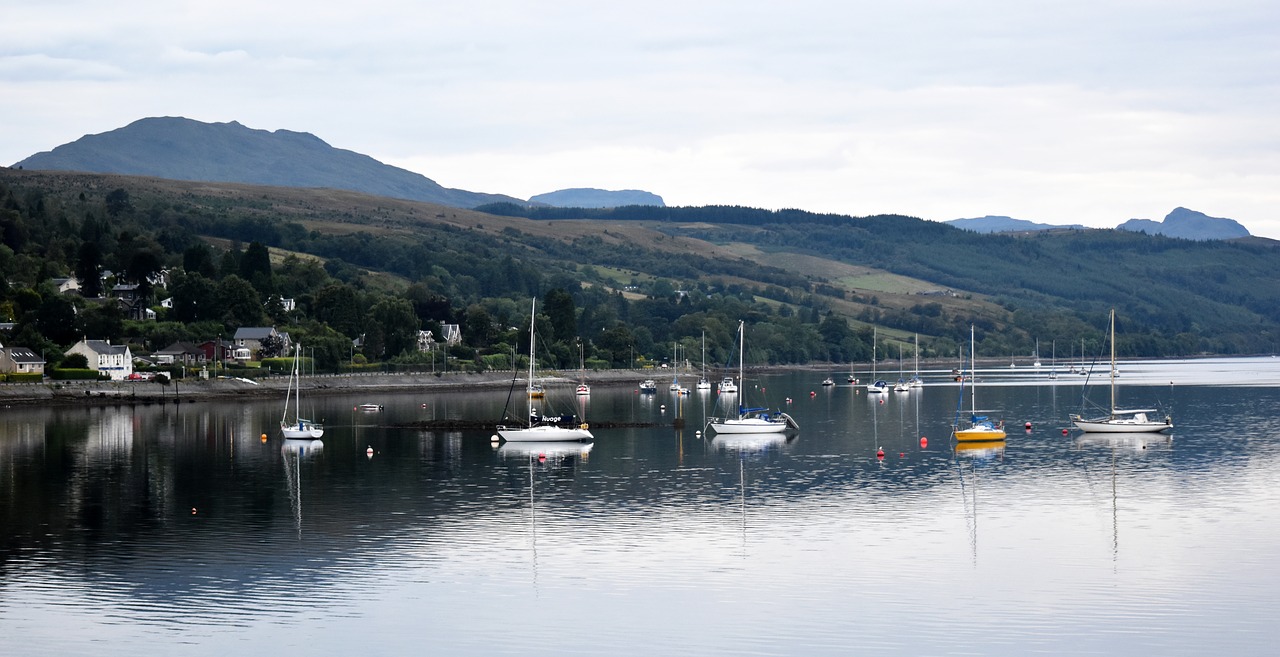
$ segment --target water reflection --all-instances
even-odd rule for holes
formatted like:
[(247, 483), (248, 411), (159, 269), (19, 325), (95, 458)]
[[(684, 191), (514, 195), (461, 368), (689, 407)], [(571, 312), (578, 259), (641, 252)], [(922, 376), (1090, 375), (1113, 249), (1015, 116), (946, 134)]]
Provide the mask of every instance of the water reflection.
[[(631, 388), (593, 387), (590, 416), (630, 425), (600, 430), (592, 444), (490, 444), (490, 431), (434, 431), (403, 427), (427, 416), (498, 417), (506, 391), (384, 395), (379, 419), (352, 414), (368, 397), (315, 397), (321, 414), (352, 421), (331, 423), (322, 446), (259, 439), (279, 418), (278, 402), (59, 409), (6, 409), (0, 422), (0, 653), (124, 655), (147, 649), (190, 654), (309, 654), (319, 644), (340, 652), (408, 652), (419, 645), (423, 618), (431, 618), (433, 649), (449, 654), (846, 654), (850, 646), (897, 654), (981, 653), (1262, 654), (1280, 635), (1270, 627), (1280, 539), (1264, 529), (1280, 525), (1280, 388), (1152, 387), (1139, 393), (1176, 395), (1183, 422), (1174, 437), (1061, 434), (1061, 427), (1079, 399), (1079, 386), (993, 385), (990, 395), (1014, 423), (1034, 423), (1002, 445), (953, 445), (946, 438), (958, 390), (942, 381), (878, 402), (845, 385), (811, 397), (812, 375), (770, 374), (768, 391), (793, 397), (787, 409), (805, 427), (803, 438), (781, 434), (696, 436), (712, 397), (699, 394), (663, 411)], [(716, 623), (672, 621), (678, 609), (716, 609)], [(574, 618), (591, 632), (564, 632), (563, 618)], [(493, 623), (495, 608), (521, 623)], [(884, 440), (885, 461), (872, 457)]]

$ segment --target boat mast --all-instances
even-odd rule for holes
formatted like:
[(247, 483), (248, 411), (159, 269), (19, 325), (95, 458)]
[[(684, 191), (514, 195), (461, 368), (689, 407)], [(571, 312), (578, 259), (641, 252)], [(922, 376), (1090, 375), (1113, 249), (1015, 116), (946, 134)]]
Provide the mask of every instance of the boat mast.
[(1111, 349), (1110, 379), (1111, 397), (1111, 418), (1115, 419), (1116, 401), (1115, 374), (1116, 374), (1114, 329), (1115, 319), (1115, 311), (1112, 307), (1110, 314), (1109, 331), (1110, 335)]
[(530, 345), (530, 357), (528, 377), (526, 388), (526, 395), (529, 406), (528, 416), (530, 425), (532, 424), (533, 410), (534, 410), (533, 403), (532, 390), (534, 373), (535, 351), (535, 336), (536, 296), (531, 303)]
[(971, 324), (971, 357), (970, 376), (972, 380), (971, 385), (971, 417), (976, 415), (976, 389), (975, 350), (974, 325)]

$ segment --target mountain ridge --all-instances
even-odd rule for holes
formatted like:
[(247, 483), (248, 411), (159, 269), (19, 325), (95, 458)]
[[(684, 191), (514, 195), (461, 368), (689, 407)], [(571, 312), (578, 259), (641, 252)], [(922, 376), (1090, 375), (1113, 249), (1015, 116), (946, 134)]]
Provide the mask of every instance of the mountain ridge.
[(283, 129), (272, 131), (249, 128), (237, 122), (207, 123), (181, 117), (147, 117), (111, 131), (89, 135), (29, 157), (13, 165), (25, 169), (74, 171), (149, 176), (198, 182), (227, 182), (276, 186), (344, 189), (379, 196), (429, 202), (462, 208), (495, 202), (526, 203), (510, 196), (447, 188), (422, 175), (386, 164), (354, 151), (336, 148), (313, 134)]

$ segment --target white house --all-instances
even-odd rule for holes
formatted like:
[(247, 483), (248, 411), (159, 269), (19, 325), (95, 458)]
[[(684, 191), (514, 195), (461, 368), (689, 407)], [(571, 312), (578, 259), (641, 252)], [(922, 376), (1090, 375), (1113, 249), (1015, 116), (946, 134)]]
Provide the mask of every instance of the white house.
[(70, 354), (77, 353), (84, 356), (88, 362), (88, 368), (99, 372), (108, 374), (112, 380), (125, 380), (133, 371), (133, 362), (132, 354), (127, 345), (113, 345), (106, 341), (84, 339), (73, 346), (65, 353)]
[(43, 373), (45, 362), (43, 358), (27, 347), (7, 347), (0, 349), (0, 372), (9, 373)]

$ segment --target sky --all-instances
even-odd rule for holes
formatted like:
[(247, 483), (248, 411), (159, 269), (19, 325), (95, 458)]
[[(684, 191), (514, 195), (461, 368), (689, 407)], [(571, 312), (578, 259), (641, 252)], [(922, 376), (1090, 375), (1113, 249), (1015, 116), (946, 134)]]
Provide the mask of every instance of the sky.
[(0, 165), (153, 115), (309, 132), (330, 143), (424, 175), (447, 187), (525, 197), (566, 188), (641, 189), (658, 194), (670, 205), (728, 204), (859, 215), (898, 213), (934, 220), (1001, 215), (1045, 223), (1112, 227), (1130, 218), (1161, 219), (1177, 206), (1237, 220), (1254, 234), (1280, 239), (1280, 6), (1276, 1), (1093, 0), (701, 1), (622, 3), (571, 0), (438, 2), (434, 0), (156, 2), (152, 1), (0, 0)]

